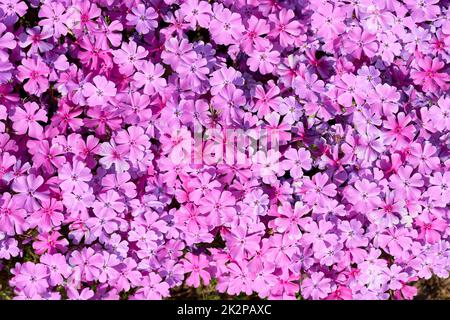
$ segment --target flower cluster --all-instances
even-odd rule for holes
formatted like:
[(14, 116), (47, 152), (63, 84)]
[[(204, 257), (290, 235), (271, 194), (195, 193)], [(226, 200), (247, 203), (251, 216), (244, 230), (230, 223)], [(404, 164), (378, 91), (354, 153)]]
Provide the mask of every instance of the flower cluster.
[[(169, 297), (174, 287), (213, 285), (218, 292), (230, 295), (252, 294), (271, 299), (411, 299), (417, 294), (413, 282), (433, 276), (448, 277), (450, 268), (449, 212), (450, 186), (450, 4), (448, 0), (286, 0), (29, 0), (0, 0), (0, 272), (6, 274), (15, 299), (159, 299)], [(256, 148), (253, 141), (267, 142), (266, 148)], [(238, 153), (232, 148), (239, 139)]]

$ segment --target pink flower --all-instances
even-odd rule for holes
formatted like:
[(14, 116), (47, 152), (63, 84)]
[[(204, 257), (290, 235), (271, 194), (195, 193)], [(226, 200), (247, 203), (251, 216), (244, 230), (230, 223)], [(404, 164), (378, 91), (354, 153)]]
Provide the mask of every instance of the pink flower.
[(126, 17), (128, 25), (135, 26), (137, 31), (142, 34), (146, 34), (152, 31), (156, 28), (158, 24), (156, 20), (158, 16), (153, 7), (146, 8), (144, 4), (138, 4), (137, 6), (133, 6), (130, 12)]
[(33, 58), (27, 59), (23, 59), (21, 65), (17, 68), (18, 72), (17, 79), (22, 82), (28, 80), (24, 86), (24, 88), (28, 93), (33, 94), (39, 96), (49, 88), (49, 83), (48, 78), (50, 71), (48, 67), (39, 56)]
[(136, 87), (139, 88), (144, 87), (143, 92), (146, 94), (151, 95), (158, 92), (161, 92), (167, 84), (165, 79), (160, 77), (164, 74), (164, 68), (159, 64), (154, 65), (153, 63), (149, 62), (144, 62), (136, 73), (134, 74), (133, 78), (135, 81)]
[(229, 247), (230, 253), (237, 260), (246, 258), (251, 257), (259, 250), (260, 246), (259, 244), (261, 239), (260, 235), (256, 234), (252, 234), (246, 227), (238, 226), (229, 231), (223, 231), (223, 237)]
[[(125, 206), (120, 200), (121, 198), (118, 193), (113, 190), (109, 190), (105, 193), (101, 193), (98, 197), (98, 200), (93, 203), (93, 208), (94, 212), (99, 216), (104, 219), (104, 222), (111, 219), (117, 215), (117, 213), (123, 212), (125, 210)], [(107, 230), (111, 230), (109, 227)]]
[(333, 197), (337, 194), (336, 187), (333, 183), (328, 184), (329, 178), (326, 173), (316, 173), (312, 179), (304, 179), (303, 181), (302, 190), (305, 194), (304, 199), (309, 203), (313, 203), (317, 201), (326, 201), (329, 197)]
[(120, 131), (115, 138), (116, 143), (119, 145), (126, 145), (129, 149), (128, 158), (129, 156), (130, 161), (134, 163), (143, 158), (145, 152), (150, 146), (149, 138), (141, 127), (134, 126), (130, 126), (126, 131)]
[(32, 137), (36, 138), (40, 138), (43, 132), (42, 126), (37, 122), (40, 121), (46, 122), (47, 120), (46, 112), (39, 107), (35, 102), (28, 102), (23, 105), (23, 108), (17, 107), (14, 112), (10, 117), (13, 122), (13, 127), (15, 131), (19, 134), (23, 134), (28, 133)]
[(214, 38), (214, 41), (218, 44), (227, 45), (239, 42), (245, 29), (242, 23), (242, 19), (239, 13), (232, 12), (227, 8), (221, 8), (217, 6), (213, 11), (213, 17), (210, 22), (209, 31)]
[(182, 3), (180, 7), (181, 14), (184, 16), (184, 20), (189, 23), (191, 28), (195, 30), (196, 24), (203, 28), (207, 28), (209, 26), (211, 15), (211, 6), (208, 2), (204, 1), (194, 0), (188, 0)]
[(119, 116), (119, 110), (115, 110), (110, 108), (105, 108), (101, 106), (95, 106), (88, 110), (87, 115), (91, 118), (85, 118), (84, 122), (87, 127), (94, 129), (96, 134), (103, 136), (106, 134), (107, 129), (113, 130), (119, 128), (123, 120)]
[(112, 65), (112, 60), (109, 54), (107, 45), (106, 48), (104, 42), (101, 42), (101, 38), (96, 38), (91, 40), (91, 38), (84, 36), (81, 40), (80, 44), (80, 48), (84, 49), (86, 51), (79, 51), (78, 56), (80, 60), (83, 64), (88, 66), (95, 70), (99, 68), (103, 65)]
[(403, 253), (411, 247), (412, 243), (412, 237), (414, 236), (414, 232), (417, 235), (416, 231), (411, 232), (404, 228), (390, 228), (381, 234), (379, 235), (378, 239), (380, 247), (387, 251), (387, 252), (395, 257), (401, 257)]
[(86, 28), (89, 30), (95, 29), (96, 25), (93, 21), (101, 15), (101, 11), (97, 6), (97, 5), (88, 1), (84, 0), (85, 1), (82, 1), (79, 7), (79, 12), (75, 15), (79, 14), (80, 15), (76, 17), (77, 21), (79, 19), (81, 29), (82, 28)]
[(388, 116), (387, 120), (384, 123), (384, 128), (390, 130), (384, 133), (385, 136), (384, 141), (385, 144), (391, 144), (396, 147), (404, 147), (413, 140), (413, 137), (416, 130), (414, 126), (410, 123), (412, 118), (401, 111), (397, 116)]
[(247, 27), (243, 37), (241, 39), (241, 46), (246, 53), (251, 53), (256, 46), (265, 47), (269, 44), (268, 39), (264, 38), (263, 36), (268, 34), (270, 30), (270, 25), (263, 19), (259, 19), (252, 15), (247, 21), (248, 27)]
[(351, 107), (353, 104), (353, 98), (357, 104), (361, 104), (363, 102), (364, 98), (362, 94), (361, 90), (359, 90), (360, 82), (359, 84), (358, 79), (355, 75), (348, 73), (344, 73), (341, 77), (337, 83), (337, 87), (341, 90), (339, 90), (339, 96), (337, 100), (342, 105), (347, 108)]
[(73, 164), (67, 163), (62, 166), (58, 172), (58, 179), (62, 180), (61, 185), (61, 189), (67, 192), (72, 192), (73, 189), (80, 190), (86, 190), (89, 186), (88, 184), (92, 178), (92, 175), (89, 168), (86, 167), (82, 162), (78, 161), (74, 161)]
[(409, 166), (401, 166), (398, 170), (397, 174), (391, 176), (389, 186), (395, 190), (399, 195), (408, 197), (409, 195), (420, 193), (419, 188), (423, 186), (424, 184), (421, 173), (413, 173), (413, 168)]
[(445, 203), (450, 195), (450, 172), (443, 172), (445, 173), (437, 172), (430, 177), (430, 185), (428, 189), (428, 193), (431, 199), (436, 200), (440, 202)]
[(52, 32), (48, 29), (44, 31), (39, 27), (33, 27), (35, 28), (30, 28), (26, 30), (27, 35), (23, 34), (19, 39), (23, 40), (19, 43), (20, 47), (25, 48), (31, 45), (30, 49), (28, 51), (29, 55), (35, 54), (39, 52), (43, 53), (47, 52), (53, 48), (53, 44), (44, 41), (52, 37)]
[[(355, 219), (348, 221), (342, 221), (338, 227), (341, 232), (340, 239), (345, 245), (348, 248), (353, 249), (359, 247), (366, 247), (368, 244), (368, 239), (364, 235), (365, 231), (362, 227), (362, 223)], [(357, 251), (352, 251), (355, 252)]]
[(81, 250), (72, 252), (69, 259), (69, 263), (78, 273), (80, 277), (79, 281), (92, 281), (97, 279), (100, 273), (101, 268), (103, 264), (103, 257), (101, 254), (97, 253), (91, 248), (84, 248)]
[(233, 110), (246, 104), (246, 100), (241, 89), (237, 89), (232, 85), (221, 90), (212, 100), (214, 106), (216, 110), (218, 110), (221, 114), (222, 119), (227, 123), (229, 123), (231, 119)]
[(381, 131), (371, 126), (362, 132), (364, 132), (360, 137), (359, 145), (356, 146), (355, 151), (356, 156), (365, 163), (371, 163), (377, 159), (379, 155), (385, 151), (385, 146), (386, 142), (383, 138)]
[(312, 26), (318, 29), (318, 34), (323, 37), (327, 39), (333, 38), (345, 32), (345, 25), (344, 20), (346, 15), (342, 8), (337, 6), (335, 7), (330, 3), (326, 3), (319, 6), (312, 16)]
[(144, 276), (141, 282), (142, 288), (137, 291), (133, 299), (144, 300), (159, 300), (165, 297), (169, 296), (169, 285), (165, 282), (163, 280), (158, 274), (152, 272), (145, 276)]
[(284, 154), (285, 160), (283, 160), (281, 164), (284, 170), (289, 171), (292, 177), (297, 178), (301, 178), (303, 175), (303, 170), (307, 171), (311, 169), (312, 160), (310, 152), (304, 148), (300, 148), (297, 150), (293, 148), (289, 148)]
[(24, 16), (27, 11), (28, 7), (26, 3), (24, 1), (16, 0), (1, 0), (0, 2), (0, 6), (5, 14), (6, 15), (5, 20), (6, 24), (8, 25), (12, 25), (19, 20), (18, 19), (18, 18)]
[(189, 277), (186, 279), (186, 283), (196, 288), (200, 287), (200, 278), (203, 282), (203, 285), (209, 285), (211, 278), (210, 273), (205, 269), (209, 268), (209, 261), (206, 255), (202, 254), (198, 255), (195, 255), (191, 253), (187, 253), (186, 257), (183, 261), (184, 273), (190, 273)]
[(336, 290), (331, 293), (325, 300), (351, 300), (352, 298), (352, 290), (349, 288), (341, 286), (339, 286)]
[(280, 54), (277, 50), (273, 50), (273, 45), (263, 46), (258, 45), (249, 55), (249, 57), (247, 60), (247, 64), (251, 71), (256, 72), (255, 71), (259, 70), (261, 74), (265, 74), (270, 73), (274, 70), (275, 65), (277, 65), (280, 61), (280, 57), (279, 59)]
[(378, 49), (378, 44), (376, 40), (377, 39), (375, 35), (368, 32), (358, 27), (356, 27), (349, 31), (346, 38), (343, 43), (344, 48), (346, 52), (353, 55), (356, 59), (360, 59), (363, 52), (369, 58), (374, 57)]
[(390, 290), (396, 290), (401, 289), (403, 285), (401, 284), (408, 280), (408, 273), (406, 272), (402, 272), (403, 268), (400, 266), (393, 264), (393, 266), (392, 264), (388, 270), (387, 269), (386, 275), (389, 280), (389, 284), (388, 285)]
[(128, 43), (123, 43), (120, 49), (113, 51), (114, 58), (113, 59), (115, 63), (119, 65), (119, 71), (125, 75), (131, 75), (136, 70), (140, 70), (141, 66), (144, 62), (143, 59), (148, 55), (148, 51), (143, 47), (138, 45), (133, 40)]
[(26, 221), (27, 214), (26, 210), (21, 207), (16, 201), (12, 201), (12, 197), (10, 193), (5, 192), (0, 199), (0, 231), (12, 236), (16, 234), (22, 234), (28, 227)]
[(124, 194), (130, 198), (134, 198), (136, 195), (136, 188), (135, 184), (131, 181), (131, 175), (127, 172), (123, 172), (125, 173), (109, 174), (102, 179), (103, 191), (105, 191), (113, 189), (119, 192)]
[(68, 15), (65, 11), (65, 7), (62, 3), (50, 2), (43, 5), (39, 11), (39, 18), (45, 18), (39, 21), (39, 25), (43, 26), (43, 30), (47, 30), (52, 33), (55, 38), (58, 38), (67, 34), (68, 29), (65, 23), (67, 22)]
[(301, 238), (302, 234), (300, 230), (300, 226), (304, 226), (308, 220), (308, 218), (301, 218), (304, 216), (310, 211), (309, 207), (299, 201), (297, 201), (293, 210), (291, 205), (287, 203), (283, 204), (278, 210), (279, 216), (274, 221), (274, 225), (276, 226), (276, 230), (280, 233), (286, 233), (291, 238), (297, 240)]
[(87, 83), (84, 85), (82, 93), (87, 99), (87, 103), (92, 106), (101, 105), (105, 105), (110, 99), (116, 95), (117, 90), (114, 83), (112, 81), (108, 81), (104, 76), (99, 76), (99, 75), (93, 78), (93, 83)]
[(37, 226), (39, 230), (42, 230), (46, 232), (50, 231), (52, 228), (60, 226), (64, 220), (64, 215), (62, 214), (63, 206), (61, 202), (52, 198), (50, 199), (45, 199), (41, 201), (41, 207), (30, 215), (30, 220), (33, 226)]
[(429, 174), (440, 167), (440, 161), (436, 154), (437, 149), (430, 142), (426, 141), (423, 145), (418, 143), (411, 144), (408, 159), (410, 163), (414, 168), (418, 168), (418, 172), (422, 174)]
[(99, 161), (107, 170), (114, 164), (115, 169), (119, 172), (122, 172), (129, 169), (131, 167), (126, 160), (126, 156), (129, 150), (129, 146), (125, 145), (117, 145), (114, 141), (106, 142), (101, 144), (99, 150), (96, 152), (103, 157)]
[(13, 199), (19, 205), (25, 209), (29, 212), (33, 210), (37, 210), (41, 208), (40, 201), (45, 201), (49, 198), (47, 193), (42, 191), (38, 191), (43, 184), (45, 180), (40, 176), (35, 176), (34, 174), (30, 174), (26, 176), (20, 176), (13, 182), (12, 186), (12, 190), (18, 193), (17, 195), (14, 195)]
[(406, 6), (412, 10), (411, 16), (415, 22), (420, 22), (428, 20), (433, 20), (441, 12), (440, 7), (436, 4), (440, 1), (436, 0), (426, 0), (422, 2), (419, 2), (411, 0), (405, 0)]
[(42, 264), (37, 264), (30, 262), (26, 262), (18, 267), (16, 264), (15, 275), (13, 279), (16, 286), (22, 290), (27, 294), (31, 296), (35, 294), (43, 294), (49, 286), (47, 279), (48, 275), (48, 271), (46, 266)]
[(375, 91), (368, 96), (367, 102), (371, 105), (376, 107), (382, 110), (384, 115), (388, 116), (398, 111), (398, 102), (400, 99), (400, 93), (398, 93), (395, 87), (390, 86), (387, 84), (379, 84), (375, 86)]
[(0, 27), (0, 35), (1, 33), (0, 42), (0, 49), (11, 49), (11, 50), (15, 48), (17, 43), (14, 39), (14, 34), (13, 34), (10, 32), (5, 32), (7, 28), (6, 27), (4, 24), (1, 24)]
[(201, 173), (193, 179), (188, 182), (189, 187), (193, 189), (189, 196), (189, 200), (194, 202), (194, 203), (198, 204), (199, 202), (206, 194), (214, 189), (220, 189), (220, 183), (216, 180), (214, 180), (215, 176), (207, 171)]
[(197, 55), (197, 58), (192, 61), (187, 61), (181, 60), (177, 67), (176, 71), (180, 74), (181, 78), (181, 84), (186, 87), (186, 86), (191, 89), (197, 90), (200, 86), (202, 82), (207, 80), (207, 75), (209, 74), (209, 70), (207, 66), (207, 60), (201, 57), (201, 55)]
[(313, 272), (310, 277), (302, 281), (301, 286), (301, 291), (303, 296), (307, 298), (311, 297), (314, 300), (326, 298), (330, 292), (331, 294), (331, 288), (330, 284), (331, 280), (325, 277), (323, 272)]
[(433, 127), (440, 131), (446, 130), (450, 130), (450, 98), (441, 97), (437, 102), (437, 104), (433, 105), (429, 110), (431, 119), (433, 123)]
[(312, 245), (314, 251), (318, 251), (322, 250), (329, 245), (333, 245), (337, 243), (338, 237), (332, 230), (333, 229), (333, 225), (330, 221), (320, 220), (318, 223), (311, 221), (302, 228), (306, 231), (305, 232), (300, 240), (307, 245)]
[(276, 177), (284, 174), (284, 170), (283, 170), (279, 160), (281, 156), (280, 152), (273, 150), (275, 149), (271, 149), (266, 152), (262, 151), (257, 151), (252, 157), (253, 165), (252, 167), (254, 172), (260, 176), (263, 182), (268, 184), (273, 183), (277, 179)]
[(77, 108), (71, 108), (68, 104), (63, 104), (63, 105), (54, 116), (52, 119), (56, 120), (55, 121), (62, 130), (69, 128), (73, 131), (77, 131), (83, 124), (83, 120), (77, 117), (82, 113), (82, 110)]
[(212, 73), (209, 83), (212, 86), (211, 91), (212, 94), (215, 95), (228, 88), (235, 89), (235, 85), (241, 84), (241, 73), (237, 71), (234, 68), (230, 67), (228, 68), (222, 68)]
[(94, 291), (88, 288), (85, 288), (79, 291), (72, 287), (69, 287), (67, 291), (67, 296), (69, 300), (87, 300), (91, 299), (94, 295)]
[(266, 92), (261, 85), (256, 86), (254, 96), (257, 100), (253, 108), (258, 111), (258, 117), (262, 117), (268, 114), (272, 110), (277, 110), (280, 103), (281, 103), (282, 99), (279, 95), (280, 91), (279, 87), (272, 81), (269, 81), (268, 85), (268, 89)]
[(354, 182), (354, 186), (347, 186), (344, 192), (348, 201), (353, 204), (353, 208), (361, 212), (368, 212), (373, 209), (377, 207), (380, 203), (379, 192), (380, 194), (380, 189), (378, 188), (376, 183), (372, 183), (365, 179)]
[(384, 199), (381, 199), (379, 206), (380, 208), (368, 214), (368, 215), (373, 222), (381, 224), (385, 224), (389, 227), (395, 225), (400, 221), (398, 216), (402, 208), (402, 204), (399, 198), (393, 191), (390, 191), (385, 193)]
[(92, 194), (92, 190), (79, 190), (75, 189), (69, 193), (63, 193), (63, 200), (62, 200), (64, 204), (70, 213), (71, 212), (74, 216), (80, 212), (84, 213), (88, 210), (86, 209), (91, 207), (96, 197)]
[(208, 193), (199, 202), (199, 211), (207, 216), (207, 221), (208, 225), (212, 227), (217, 226), (221, 224), (230, 220), (236, 212), (234, 205), (235, 203), (235, 199), (229, 191), (212, 190)]
[(415, 224), (420, 227), (419, 239), (424, 239), (428, 243), (433, 244), (437, 242), (441, 239), (441, 233), (445, 231), (448, 226), (447, 222), (443, 219), (435, 217), (428, 213), (423, 213), (416, 219)]
[(172, 69), (176, 70), (180, 62), (183, 61), (188, 64), (193, 62), (197, 59), (197, 55), (193, 48), (192, 44), (186, 39), (181, 39), (180, 41), (176, 38), (169, 38), (165, 43), (165, 48), (161, 54), (161, 58), (164, 62), (172, 67)]
[(432, 59), (430, 56), (426, 56), (422, 59), (418, 60), (418, 71), (412, 71), (411, 76), (415, 84), (422, 86), (424, 91), (437, 91), (441, 89), (445, 91), (449, 87), (448, 83), (450, 80), (450, 75), (442, 70), (444, 68), (445, 64), (437, 58)]
[(279, 38), (280, 45), (283, 47), (287, 47), (293, 44), (300, 35), (301, 31), (299, 22), (295, 20), (291, 21), (295, 16), (294, 11), (290, 10), (283, 9), (277, 13), (279, 14), (273, 14), (269, 15), (269, 21), (271, 21), (275, 27), (270, 31), (269, 36), (273, 38)]
[[(58, 251), (65, 251), (69, 243), (65, 238), (59, 239), (61, 235), (58, 231), (53, 231), (49, 233), (46, 232), (37, 236), (36, 242), (33, 242), (33, 247), (37, 254), (41, 255), (47, 252), (50, 254), (54, 254)], [(65, 263), (65, 258), (64, 261)]]
[(8, 174), (12, 169), (13, 166), (16, 162), (16, 157), (10, 155), (10, 154), (6, 152), (1, 155), (0, 156), (0, 179), (4, 179), (5, 175), (9, 175)]
[(228, 283), (227, 293), (235, 295), (245, 292), (248, 296), (252, 292), (249, 272), (247, 267), (244, 263), (234, 262), (227, 265), (227, 268), (229, 272)]
[(381, 53), (381, 56), (383, 60), (389, 63), (393, 62), (395, 57), (400, 55), (402, 47), (400, 43), (397, 42), (397, 37), (395, 36), (391, 33), (386, 33), (388, 34), (382, 34), (380, 37), (379, 49)]
[[(122, 36), (121, 31), (123, 31), (123, 27), (122, 23), (116, 20), (112, 20), (108, 25), (105, 21), (101, 21), (101, 27), (98, 31), (97, 35), (100, 39), (99, 42), (104, 46), (106, 45), (106, 41), (109, 40), (110, 43), (115, 47), (119, 47), (122, 40)], [(85, 3), (89, 3), (87, 0)]]
[(63, 284), (64, 279), (68, 278), (71, 273), (71, 267), (67, 264), (66, 259), (61, 253), (53, 254), (45, 253), (47, 254), (42, 255), (40, 259), (41, 263), (47, 266), (49, 273), (49, 277), (48, 281), (50, 285), (59, 285)]
[(140, 271), (136, 270), (137, 265), (134, 259), (128, 257), (122, 261), (122, 263), (118, 265), (119, 274), (116, 280), (116, 285), (118, 290), (130, 291), (129, 290), (131, 286), (137, 286), (141, 284), (141, 280), (142, 276)]
[(315, 102), (318, 100), (317, 95), (325, 91), (324, 88), (324, 83), (322, 80), (318, 80), (318, 76), (315, 74), (305, 73), (304, 76), (300, 76), (296, 77), (293, 83), (294, 89), (298, 96), (303, 99), (308, 100)]
[(107, 253), (109, 252), (105, 251), (103, 253), (103, 263), (100, 274), (97, 280), (101, 283), (105, 283), (109, 281), (113, 281), (118, 278), (119, 273), (116, 269), (119, 265), (121, 262), (117, 256), (118, 255)]

